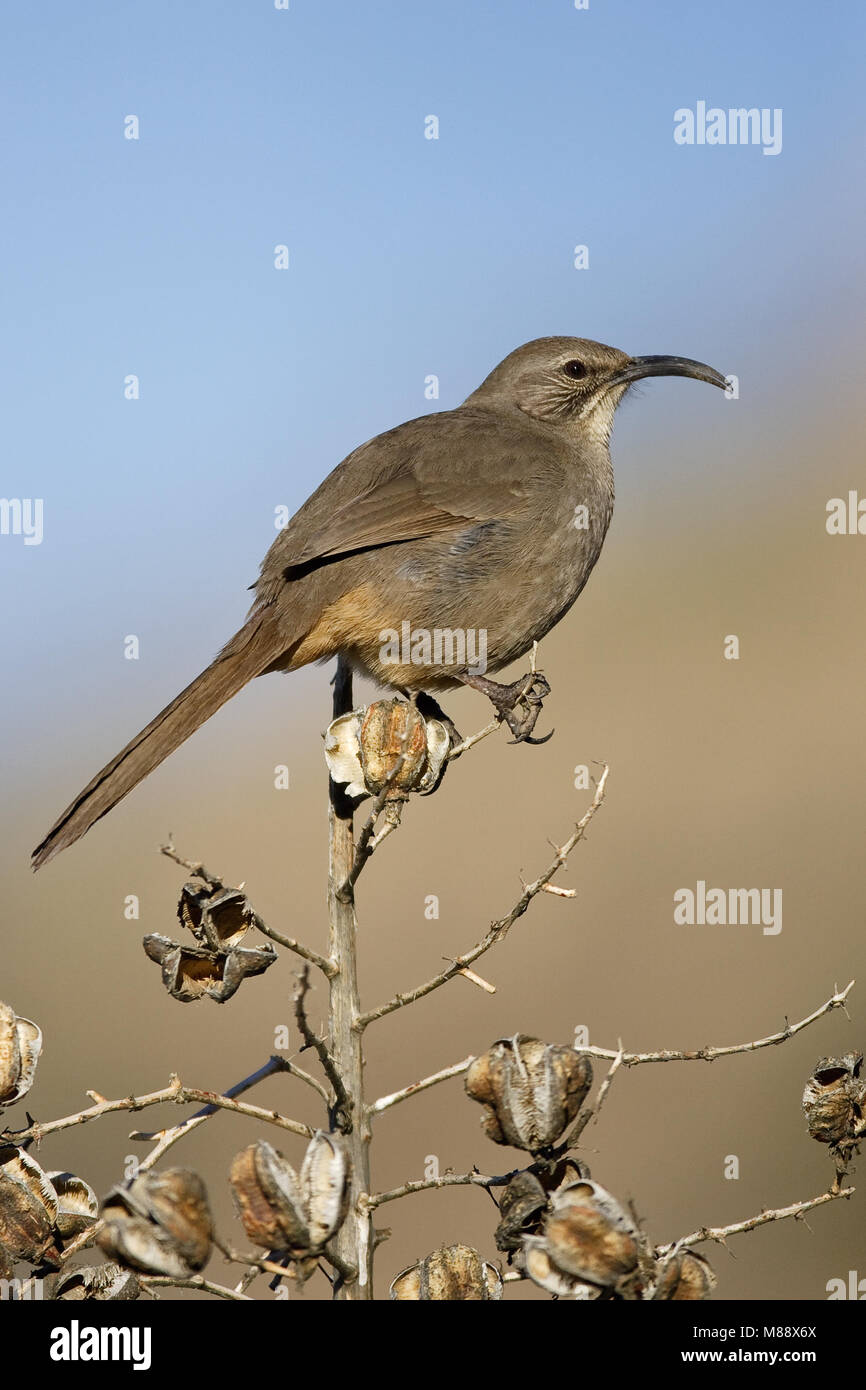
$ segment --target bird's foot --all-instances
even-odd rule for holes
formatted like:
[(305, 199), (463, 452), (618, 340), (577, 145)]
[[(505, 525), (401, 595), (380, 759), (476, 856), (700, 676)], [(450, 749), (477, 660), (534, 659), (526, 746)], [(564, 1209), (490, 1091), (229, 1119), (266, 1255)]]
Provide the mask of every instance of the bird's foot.
[(552, 736), (553, 730), (542, 738), (533, 738), (531, 735), (541, 711), (544, 700), (551, 690), (550, 684), (542, 674), (536, 671), (531, 671), (519, 679), (508, 685), (495, 682), (483, 676), (464, 673), (458, 677), (465, 684), (487, 696), (493, 705), (499, 717), (505, 721), (514, 736), (513, 743), (545, 744)]

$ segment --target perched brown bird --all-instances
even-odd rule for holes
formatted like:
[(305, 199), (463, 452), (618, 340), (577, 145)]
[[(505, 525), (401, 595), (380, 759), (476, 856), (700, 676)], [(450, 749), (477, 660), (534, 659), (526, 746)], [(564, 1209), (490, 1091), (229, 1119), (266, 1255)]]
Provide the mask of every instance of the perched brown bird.
[(581, 592), (600, 553), (613, 508), (614, 484), (608, 445), (616, 407), (632, 382), (654, 375), (688, 376), (725, 388), (725, 376), (704, 364), (675, 356), (632, 357), (608, 346), (579, 338), (551, 337), (528, 342), (505, 358), (459, 408), (411, 420), (363, 444), (336, 467), (278, 535), (264, 559), (248, 619), (209, 666), (84, 787), (33, 853), (37, 868), (81, 836), (252, 678), (271, 671), (289, 671), (339, 654), (386, 686), (414, 694), (466, 684), (484, 692), (520, 741), (529, 737), (548, 686), (541, 675), (503, 686), (486, 677), (529, 651), (565, 614)]

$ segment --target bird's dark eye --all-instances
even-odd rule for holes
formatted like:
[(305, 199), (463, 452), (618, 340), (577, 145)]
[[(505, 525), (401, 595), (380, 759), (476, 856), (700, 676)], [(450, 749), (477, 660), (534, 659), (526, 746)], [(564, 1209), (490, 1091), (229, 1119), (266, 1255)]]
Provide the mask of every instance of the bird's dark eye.
[(585, 377), (587, 373), (587, 369), (584, 363), (578, 360), (572, 360), (565, 363), (562, 369), (565, 374), (574, 379), (579, 379)]

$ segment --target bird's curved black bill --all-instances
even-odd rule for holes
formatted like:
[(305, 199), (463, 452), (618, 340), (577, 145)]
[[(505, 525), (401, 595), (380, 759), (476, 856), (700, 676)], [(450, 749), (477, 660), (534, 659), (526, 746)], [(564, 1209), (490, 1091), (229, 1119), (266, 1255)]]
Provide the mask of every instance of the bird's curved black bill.
[(704, 381), (726, 390), (727, 382), (725, 375), (708, 365), (695, 360), (677, 356), (650, 355), (632, 358), (623, 368), (619, 369), (609, 381), (610, 385), (628, 384), (651, 376), (682, 376)]

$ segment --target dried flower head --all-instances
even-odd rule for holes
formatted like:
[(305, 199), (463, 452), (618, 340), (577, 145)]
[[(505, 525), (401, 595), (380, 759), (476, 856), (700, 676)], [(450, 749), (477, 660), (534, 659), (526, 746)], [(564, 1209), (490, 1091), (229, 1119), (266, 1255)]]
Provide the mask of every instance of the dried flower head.
[(146, 955), (161, 966), (163, 983), (172, 997), (184, 1003), (207, 997), (218, 1003), (224, 1003), (235, 993), (245, 978), (263, 973), (277, 960), (276, 952), (268, 945), (261, 947), (232, 947), (227, 950), (182, 945), (158, 934), (151, 934), (142, 939)]
[(802, 1102), (811, 1136), (819, 1142), (832, 1145), (855, 1144), (864, 1134), (864, 1113), (866, 1109), (866, 1085), (862, 1076), (863, 1053), (851, 1052), (839, 1058), (821, 1058), (805, 1086)]
[(346, 786), (347, 794), (352, 797), (376, 795), (386, 789), (388, 798), (403, 799), (411, 792), (428, 794), (437, 788), (445, 769), (450, 742), (448, 731), (440, 720), (423, 718), (413, 703), (395, 699), (375, 702), (365, 710), (353, 711), (333, 721), (325, 733), (325, 756), (333, 782)]
[(460, 1243), (434, 1251), (418, 1263), (401, 1272), (392, 1282), (389, 1293), (390, 1300), (400, 1301), (499, 1301), (502, 1296), (502, 1280), (499, 1270), (493, 1265), (483, 1260), (476, 1250)]
[(567, 1297), (596, 1297), (605, 1291), (620, 1292), (636, 1276), (641, 1251), (640, 1234), (634, 1221), (610, 1193), (591, 1179), (565, 1183), (552, 1194), (540, 1237), (526, 1237), (524, 1243), (526, 1272), (541, 1286)]
[(15, 1259), (25, 1260), (32, 1264), (55, 1263), (59, 1260), (59, 1237), (56, 1229), (59, 1213), (58, 1195), (48, 1176), (28, 1153), (12, 1145), (0, 1146), (0, 1245)]
[(703, 1301), (710, 1298), (717, 1281), (709, 1262), (701, 1255), (689, 1249), (671, 1253), (657, 1264), (653, 1300), (690, 1301)]
[(226, 951), (238, 945), (250, 929), (252, 910), (244, 893), (237, 889), (217, 889), (191, 881), (183, 886), (178, 906), (178, 918), (182, 926), (190, 930), (200, 943), (215, 951)]
[(98, 1218), (98, 1200), (94, 1191), (83, 1179), (69, 1172), (49, 1172), (47, 1176), (57, 1196), (57, 1207), (56, 1228), (63, 1240), (69, 1240), (95, 1224)]
[(237, 1154), (231, 1165), (230, 1179), (239, 1213), (247, 1234), (253, 1242), (267, 1249), (286, 1251), (296, 1260), (318, 1253), (344, 1221), (349, 1193), (350, 1163), (347, 1151), (335, 1135), (317, 1131), (309, 1143), (299, 1173), (268, 1142), (260, 1141)]
[(205, 1187), (196, 1173), (188, 1169), (172, 1168), (159, 1173), (147, 1171), (111, 1191), (103, 1203), (103, 1227), (96, 1239), (102, 1250), (121, 1264), (146, 1273), (183, 1279), (204, 1267), (210, 1255), (213, 1231)]
[(135, 1273), (110, 1261), (101, 1265), (80, 1267), (58, 1276), (52, 1292), (53, 1299), (60, 1301), (131, 1301), (140, 1297), (141, 1287)]
[(545, 1044), (534, 1038), (518, 1035), (512, 1039), (499, 1040), (469, 1067), (465, 1083), (467, 1094), (486, 1108), (481, 1124), (485, 1132), (494, 1142), (536, 1152), (555, 1144), (576, 1115), (593, 1082), (591, 1060), (569, 1047)]
[(0, 1108), (12, 1105), (27, 1094), (33, 1083), (37, 1065), (42, 1049), (42, 1033), (38, 1026), (30, 1020), (18, 1017), (9, 1005), (0, 1002)]

